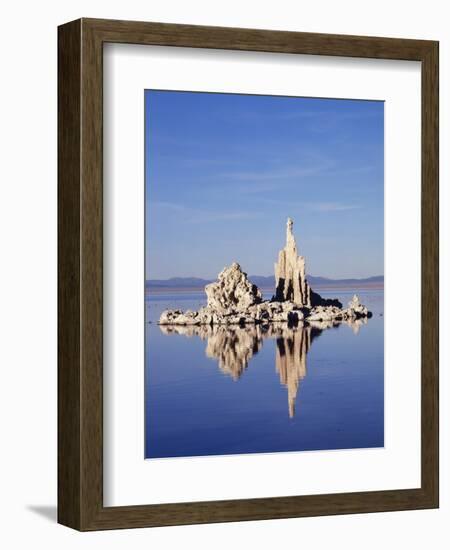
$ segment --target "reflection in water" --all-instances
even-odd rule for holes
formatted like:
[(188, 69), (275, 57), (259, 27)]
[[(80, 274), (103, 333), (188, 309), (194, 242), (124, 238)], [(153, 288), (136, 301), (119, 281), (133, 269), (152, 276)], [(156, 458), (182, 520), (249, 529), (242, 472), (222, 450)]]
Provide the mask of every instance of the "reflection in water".
[(295, 403), (298, 391), (300, 381), (306, 376), (306, 356), (310, 348), (313, 339), (321, 333), (321, 329), (309, 327), (294, 330), (286, 328), (281, 335), (276, 337), (276, 369), (279, 374), (281, 383), (287, 388), (288, 394), (289, 415), (292, 419), (295, 413)]
[[(288, 395), (288, 411), (291, 418), (295, 416), (295, 404), (301, 380), (305, 379), (307, 366), (306, 358), (314, 339), (320, 335), (324, 329), (339, 326), (338, 322), (328, 321), (326, 322), (311, 322), (307, 325), (289, 326), (285, 323), (273, 323), (266, 325), (197, 325), (193, 326), (171, 325), (159, 325), (160, 330), (167, 335), (181, 335), (189, 337), (195, 336), (207, 341), (205, 353), (210, 358), (217, 360), (221, 371), (236, 381), (242, 376), (252, 358), (261, 349), (264, 339), (276, 339), (275, 367), (282, 385), (286, 387)], [(362, 325), (367, 324), (367, 319), (361, 319), (344, 321), (357, 335)]]
[(351, 327), (352, 331), (356, 336), (358, 334), (362, 325), (367, 325), (368, 321), (368, 318), (359, 318), (361, 319), (350, 320), (346, 320), (345, 323), (346, 324)]
[(240, 378), (247, 366), (249, 361), (261, 348), (263, 339), (261, 325), (233, 325), (229, 326), (221, 325), (202, 325), (192, 326), (170, 325), (160, 325), (160, 330), (165, 334), (177, 334), (190, 337), (197, 336), (203, 340), (207, 340), (207, 344), (205, 352), (207, 357), (218, 360), (219, 367), (222, 372), (230, 376), (236, 381)]

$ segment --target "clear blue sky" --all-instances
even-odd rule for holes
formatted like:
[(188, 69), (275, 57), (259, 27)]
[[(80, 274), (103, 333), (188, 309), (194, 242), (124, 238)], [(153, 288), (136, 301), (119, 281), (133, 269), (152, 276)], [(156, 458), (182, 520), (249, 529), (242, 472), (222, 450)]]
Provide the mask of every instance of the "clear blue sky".
[(284, 246), (286, 217), (292, 217), (298, 248), (307, 261), (307, 274), (334, 278), (363, 277), (383, 274), (384, 222), (384, 102), (159, 91), (146, 90), (145, 94), (146, 180), (146, 277), (155, 279), (183, 276), (215, 278), (225, 265), (237, 260), (249, 275), (270, 275), (279, 250)]

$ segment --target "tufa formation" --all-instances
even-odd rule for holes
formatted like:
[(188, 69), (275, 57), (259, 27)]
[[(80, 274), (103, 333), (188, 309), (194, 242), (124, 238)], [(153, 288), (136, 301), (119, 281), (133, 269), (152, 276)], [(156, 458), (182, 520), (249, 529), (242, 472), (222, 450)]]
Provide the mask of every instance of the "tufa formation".
[(293, 222), (291, 218), (288, 218), (286, 232), (286, 246), (279, 252), (278, 263), (275, 263), (275, 272), (276, 290), (275, 299), (282, 302), (287, 301), (292, 302), (300, 307), (311, 307), (311, 291), (306, 278), (305, 263), (305, 258), (298, 255), (297, 248), (293, 232)]
[(310, 288), (306, 276), (305, 257), (299, 256), (293, 232), (293, 221), (288, 217), (286, 235), (286, 245), (279, 253), (275, 269), (276, 290), (272, 300), (263, 300), (261, 291), (248, 279), (247, 275), (236, 262), (222, 270), (217, 281), (206, 286), (207, 305), (196, 311), (166, 310), (160, 315), (159, 325), (226, 325), (265, 324), (273, 322), (285, 322), (292, 326), (301, 323), (311, 324), (317, 322), (338, 322), (371, 317), (371, 314), (365, 306), (360, 303), (358, 296), (354, 295), (345, 310), (337, 299), (324, 299)]

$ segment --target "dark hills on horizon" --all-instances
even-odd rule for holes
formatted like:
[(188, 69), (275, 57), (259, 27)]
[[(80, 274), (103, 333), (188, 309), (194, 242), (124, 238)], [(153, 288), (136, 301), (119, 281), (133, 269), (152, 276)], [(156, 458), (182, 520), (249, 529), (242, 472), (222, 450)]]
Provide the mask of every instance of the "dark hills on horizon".
[[(384, 285), (384, 275), (379, 275), (366, 278), (333, 279), (319, 276), (307, 276), (308, 281), (312, 287), (349, 287), (360, 286), (367, 287), (380, 286)], [(151, 279), (146, 281), (146, 288), (155, 290), (170, 289), (203, 289), (205, 285), (214, 281), (212, 280), (194, 277), (175, 277), (167, 279)], [(266, 276), (252, 275), (248, 277), (251, 282), (264, 289), (275, 287), (275, 276)]]

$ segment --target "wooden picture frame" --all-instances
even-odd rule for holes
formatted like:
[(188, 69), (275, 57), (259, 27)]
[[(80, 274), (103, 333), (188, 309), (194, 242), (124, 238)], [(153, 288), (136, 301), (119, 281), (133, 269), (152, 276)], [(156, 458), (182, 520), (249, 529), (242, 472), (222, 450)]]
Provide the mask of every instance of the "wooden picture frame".
[[(173, 525), (433, 508), (438, 507), (438, 43), (433, 41), (319, 34), (90, 19), (80, 19), (58, 27), (58, 34), (58, 304), (58, 523), (83, 531), (106, 529)], [(420, 61), (422, 69), (422, 249), (421, 465), (421, 487), (416, 489), (219, 501), (111, 507), (103, 507), (102, 313), (103, 309), (102, 282), (103, 273), (102, 244), (102, 46), (107, 42), (367, 58)]]

